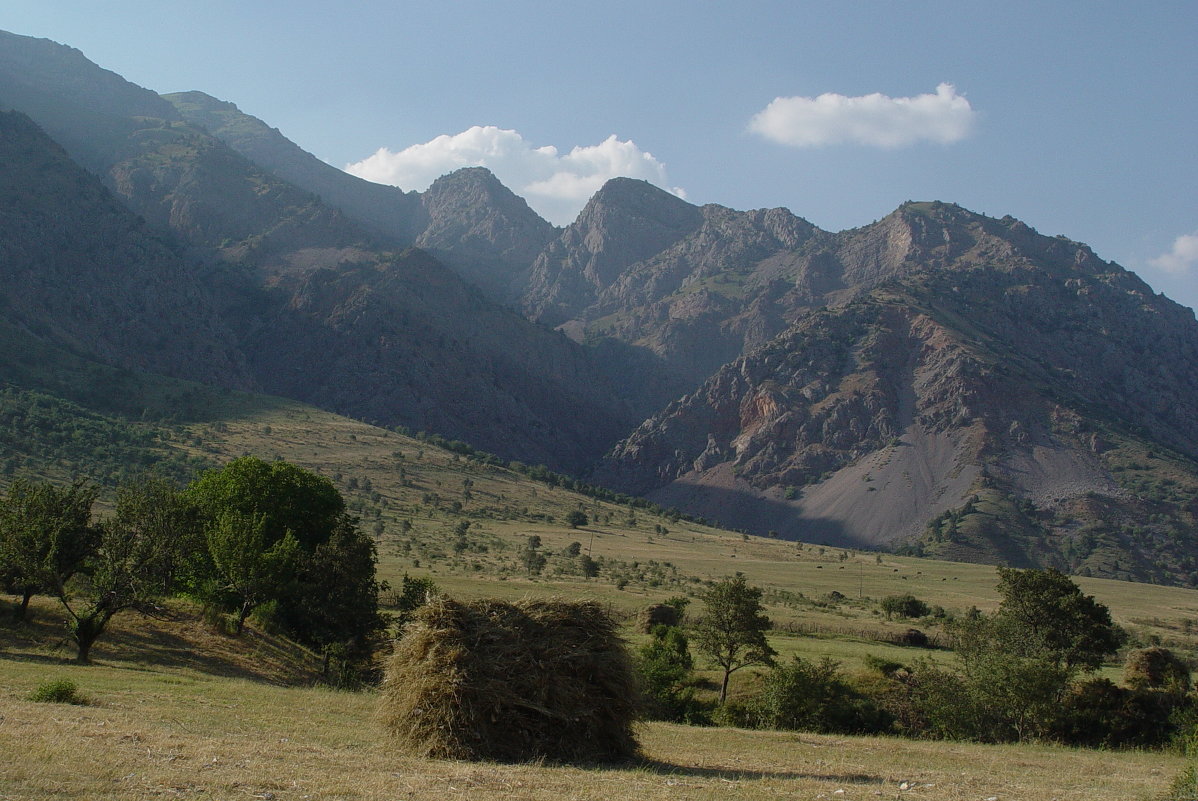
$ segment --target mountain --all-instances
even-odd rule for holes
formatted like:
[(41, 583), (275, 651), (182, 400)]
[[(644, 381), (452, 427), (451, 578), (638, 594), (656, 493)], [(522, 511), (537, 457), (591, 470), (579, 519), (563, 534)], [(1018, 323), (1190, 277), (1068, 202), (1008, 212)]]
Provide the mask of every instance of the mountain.
[(515, 302), (524, 286), (530, 264), (543, 247), (556, 235), (556, 230), (484, 168), (465, 168), (438, 179), (424, 193), (410, 192), (366, 181), (334, 168), (306, 152), (259, 119), (240, 111), (235, 105), (196, 91), (163, 95), (188, 122), (200, 126), (254, 164), (317, 196), (384, 241), (402, 246), (414, 245), (426, 250), (484, 291), (489, 297), (504, 303)]
[[(101, 117), (110, 122), (89, 141), (72, 136), (72, 125), (57, 126), (72, 157), (89, 159), (106, 188), (202, 272), (203, 304), (216, 309), (224, 328), (233, 333), (237, 362), (245, 364), (253, 387), (319, 403), (335, 411), (387, 424), (426, 429), (514, 458), (576, 471), (600, 455), (635, 422), (629, 405), (586, 349), (495, 304), (426, 252), (397, 250), (315, 196), (245, 158), (202, 128), (179, 118), (174, 106), (135, 87), (113, 84), (113, 76), (67, 48), (35, 41), (25, 60), (7, 59), (0, 86), (24, 86), (45, 99), (32, 107), (50, 122)], [(142, 99), (165, 116), (120, 116), (131, 108), (125, 96)], [(70, 285), (81, 264), (69, 261), (54, 280)], [(54, 330), (63, 311), (56, 307), (34, 324)], [(123, 351), (108, 354), (116, 363), (135, 363), (143, 354)], [(167, 316), (171, 308), (150, 306), (140, 313)], [(109, 94), (122, 101), (109, 107), (103, 101)], [(190, 369), (207, 369), (192, 359)]]
[(429, 430), (511, 458), (587, 474), (590, 480), (757, 533), (982, 561), (1047, 565), (1104, 576), (1198, 584), (1198, 326), (1193, 315), (1082, 244), (944, 203), (907, 203), (871, 226), (825, 232), (785, 209), (734, 210), (718, 205), (696, 206), (644, 182), (621, 178), (607, 182), (570, 226), (554, 229), (484, 168), (459, 169), (420, 194), (381, 187), (341, 174), (236, 107), (195, 91), (161, 98), (48, 41), (1, 35), (0, 104), (27, 112), (62, 149), (19, 115), (5, 116), (0, 207), (7, 322), (0, 349), (33, 339), (108, 364), (275, 393), (369, 421)]
[(78, 166), (24, 114), (0, 111), (0, 280), (5, 288), (0, 298), (6, 323), (74, 352), (116, 365), (233, 387), (254, 385), (234, 337), (202, 285), (199, 271), (165, 238), (115, 199), (96, 177)]
[(233, 103), (223, 101), (198, 91), (162, 95), (185, 121), (202, 128), (248, 160), (294, 185), (320, 197), (322, 202), (343, 212), (375, 235), (402, 245), (412, 244), (419, 232), (421, 210), (418, 194), (366, 181), (339, 170), (308, 153), (261, 120), (243, 112)]
[(425, 224), (415, 240), (416, 245), (429, 251), (479, 287), (489, 296), (504, 303), (515, 303), (524, 287), (532, 262), (558, 231), (533, 211), (524, 200), (510, 191), (487, 168), (462, 168), (438, 179), (421, 196)]
[(67, 149), (80, 164), (94, 171), (111, 161), (110, 145), (123, 141), (124, 136), (138, 124), (132, 120), (138, 117), (150, 117), (172, 121), (180, 119), (173, 107), (155, 93), (131, 83), (115, 73), (98, 67), (77, 50), (45, 39), (37, 39), (0, 31), (0, 110), (21, 110), (35, 120), (57, 142)]
[(1075, 242), (1042, 236), (1010, 217), (998, 221), (946, 204), (907, 204), (878, 224), (832, 238), (824, 261), (841, 265), (837, 283), (855, 289), (846, 300), (803, 313), (786, 332), (721, 369), (701, 386), (644, 423), (611, 453), (593, 477), (601, 482), (740, 527), (829, 543), (880, 546), (903, 544), (952, 558), (1061, 566), (1111, 575), (1162, 580), (1198, 580), (1193, 555), (1198, 497), (1198, 332), (1192, 312), (1154, 293), (1138, 278)]

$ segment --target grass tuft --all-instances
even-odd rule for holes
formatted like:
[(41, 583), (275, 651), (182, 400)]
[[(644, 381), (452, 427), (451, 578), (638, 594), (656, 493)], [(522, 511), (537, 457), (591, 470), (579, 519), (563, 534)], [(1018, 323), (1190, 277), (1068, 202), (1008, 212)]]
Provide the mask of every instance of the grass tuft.
[(52, 681), (44, 682), (28, 697), (33, 702), (57, 703), (79, 705), (87, 705), (90, 701), (79, 693), (77, 686), (73, 681), (60, 679)]

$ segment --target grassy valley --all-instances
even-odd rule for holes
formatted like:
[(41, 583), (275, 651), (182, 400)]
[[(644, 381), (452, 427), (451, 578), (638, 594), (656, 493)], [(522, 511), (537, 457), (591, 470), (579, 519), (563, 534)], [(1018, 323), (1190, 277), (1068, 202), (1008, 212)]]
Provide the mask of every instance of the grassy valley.
[[(638, 729), (645, 760), (626, 767), (603, 768), (458, 762), (417, 759), (396, 754), (376, 721), (377, 696), (295, 685), (302, 657), (279, 661), (287, 646), (251, 630), (233, 645), (177, 611), (178, 619), (166, 624), (127, 617), (92, 667), (61, 663), (34, 643), (54, 611), (47, 605), (35, 609), (37, 623), (22, 638), (0, 628), (0, 746), (22, 758), (0, 761), (0, 797), (22, 801), (58, 798), (329, 799), (457, 798), (570, 799), (721, 798), (915, 798), (967, 801), (989, 798), (1095, 801), (1150, 798), (1163, 791), (1185, 760), (1166, 753), (1090, 751), (1043, 745), (999, 746), (647, 724)], [(86, 705), (35, 703), (28, 696), (47, 679), (74, 680)]]

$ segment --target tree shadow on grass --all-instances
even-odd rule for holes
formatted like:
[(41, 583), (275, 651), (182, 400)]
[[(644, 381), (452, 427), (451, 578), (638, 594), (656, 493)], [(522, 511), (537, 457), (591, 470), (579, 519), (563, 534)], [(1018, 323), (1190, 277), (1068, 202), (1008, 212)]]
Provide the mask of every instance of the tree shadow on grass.
[(863, 774), (823, 774), (794, 771), (775, 771), (745, 770), (734, 768), (709, 768), (674, 764), (658, 760), (646, 759), (636, 763), (634, 768), (661, 775), (694, 778), (725, 779), (729, 781), (775, 779), (798, 779), (837, 782), (848, 784), (876, 785), (884, 782), (886, 777)]
[[(161, 617), (141, 618), (131, 612), (114, 619), (113, 624), (97, 641), (92, 652), (92, 664), (116, 666), (126, 669), (147, 671), (184, 669), (206, 674), (281, 685), (306, 685), (314, 682), (318, 674), (316, 657), (300, 647), (281, 639), (263, 635), (248, 627), (239, 638), (220, 633), (191, 613), (167, 609)], [(0, 624), (0, 659), (52, 665), (74, 663), (75, 647), (70, 637), (64, 634), (61, 613), (40, 608), (24, 622)]]

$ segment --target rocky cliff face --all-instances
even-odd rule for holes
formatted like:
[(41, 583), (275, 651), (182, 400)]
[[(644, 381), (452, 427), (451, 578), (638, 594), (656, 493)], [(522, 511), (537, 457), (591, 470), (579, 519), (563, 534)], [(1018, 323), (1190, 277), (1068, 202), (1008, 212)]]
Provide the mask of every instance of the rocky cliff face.
[(523, 303), (526, 312), (533, 318), (554, 326), (570, 319), (594, 302), (598, 294), (615, 282), (628, 267), (659, 252), (694, 231), (701, 223), (701, 216), (695, 207), (643, 181), (617, 177), (610, 181), (591, 199), (575, 221), (539, 255), (534, 263)]
[(1013, 220), (990, 220), (947, 208), (938, 220), (918, 208), (900, 210), (880, 235), (860, 231), (850, 239), (860, 247), (855, 269), (881, 282), (847, 302), (805, 313), (786, 333), (718, 371), (711, 379), (646, 422), (606, 458), (595, 479), (741, 527), (829, 543), (876, 546), (903, 543), (951, 557), (1026, 564), (1050, 564), (1107, 575), (1189, 581), (1196, 565), (1184, 553), (1193, 543), (1198, 481), (1198, 428), (1198, 328), (1191, 312), (1148, 290), (1136, 277), (1074, 242), (1040, 237)]

